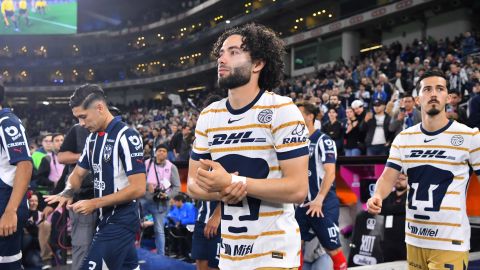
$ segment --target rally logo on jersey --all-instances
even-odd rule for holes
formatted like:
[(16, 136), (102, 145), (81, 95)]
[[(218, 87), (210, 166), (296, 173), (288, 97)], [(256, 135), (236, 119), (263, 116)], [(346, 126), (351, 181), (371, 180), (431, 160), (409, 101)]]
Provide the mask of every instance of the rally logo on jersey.
[(5, 132), (13, 139), (11, 140), (15, 140), (19, 138), (20, 136), (21, 138), (21, 134), (19, 134), (19, 132), (18, 128), (14, 126), (10, 126), (10, 127), (5, 128)]
[(104, 161), (107, 162), (110, 160), (113, 150), (113, 147), (111, 145), (107, 144), (108, 145), (105, 145), (103, 156), (104, 157)]
[(269, 123), (272, 119), (273, 115), (273, 111), (269, 109), (264, 109), (258, 114), (258, 118), (257, 118), (259, 122), (264, 124)]
[(459, 135), (456, 135), (452, 136), (451, 140), (451, 144), (454, 146), (459, 146), (463, 144), (464, 140), (463, 136)]

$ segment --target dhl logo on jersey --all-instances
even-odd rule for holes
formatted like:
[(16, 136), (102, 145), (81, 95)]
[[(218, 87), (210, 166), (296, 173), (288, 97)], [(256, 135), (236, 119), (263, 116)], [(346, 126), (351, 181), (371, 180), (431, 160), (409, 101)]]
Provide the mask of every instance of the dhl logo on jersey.
[(209, 146), (219, 145), (226, 144), (250, 143), (255, 142), (266, 142), (266, 138), (252, 138), (250, 137), (252, 133), (251, 131), (246, 131), (248, 132), (242, 132), (226, 134), (215, 134), (213, 137), (213, 141), (209, 142)]
[(455, 156), (449, 156), (445, 155), (446, 151), (444, 150), (433, 150), (435, 149), (429, 150), (424, 150), (414, 149), (410, 151), (411, 152), (404, 157), (409, 158), (431, 158), (444, 159), (455, 160)]

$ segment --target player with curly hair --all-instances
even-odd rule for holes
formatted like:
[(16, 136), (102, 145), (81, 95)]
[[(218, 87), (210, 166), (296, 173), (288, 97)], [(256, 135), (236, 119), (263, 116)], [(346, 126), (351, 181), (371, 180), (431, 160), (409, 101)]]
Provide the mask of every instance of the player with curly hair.
[(217, 58), (219, 87), (228, 89), (228, 97), (207, 106), (200, 115), (196, 129), (196, 139), (189, 164), (188, 192), (193, 198), (208, 200), (221, 200), (221, 228), (220, 269), (297, 269), (300, 264), (300, 233), (298, 225), (294, 217), (295, 213), (293, 203), (303, 203), (308, 189), (308, 133), (301, 113), (290, 98), (277, 95), (269, 91), (279, 84), (284, 65), (283, 61), (284, 47), (282, 42), (272, 30), (264, 26), (256, 24), (248, 24), (241, 27), (231, 29), (222, 34), (214, 46), (212, 54)]

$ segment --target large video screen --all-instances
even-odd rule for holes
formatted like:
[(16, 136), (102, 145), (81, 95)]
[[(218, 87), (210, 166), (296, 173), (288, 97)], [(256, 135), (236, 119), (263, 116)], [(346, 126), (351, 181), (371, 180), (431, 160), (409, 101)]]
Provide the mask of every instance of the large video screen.
[(77, 33), (77, 0), (0, 0), (1, 4), (1, 10), (0, 35), (41, 35), (64, 34), (73, 34)]

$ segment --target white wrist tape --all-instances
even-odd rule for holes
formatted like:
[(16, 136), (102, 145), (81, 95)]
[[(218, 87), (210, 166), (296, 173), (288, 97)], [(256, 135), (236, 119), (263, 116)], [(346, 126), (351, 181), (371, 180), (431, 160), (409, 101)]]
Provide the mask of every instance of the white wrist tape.
[(244, 184), (246, 184), (246, 177), (242, 176), (237, 176), (239, 175), (232, 174), (232, 183), (241, 182)]

